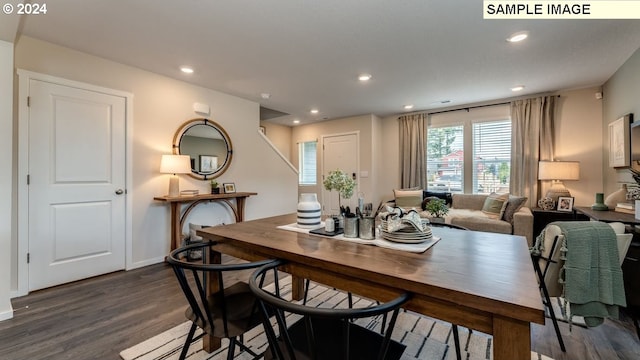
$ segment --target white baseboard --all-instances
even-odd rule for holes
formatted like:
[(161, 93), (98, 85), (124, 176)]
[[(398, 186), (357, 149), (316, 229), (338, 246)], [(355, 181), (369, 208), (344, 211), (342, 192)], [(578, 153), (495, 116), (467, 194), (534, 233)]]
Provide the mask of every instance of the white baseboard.
[(12, 306), (8, 311), (0, 312), (0, 321), (8, 320), (9, 319), (13, 318), (13, 311)]
[(165, 261), (165, 257), (163, 256), (161, 257), (154, 258), (152, 259), (148, 259), (143, 261), (137, 262), (130, 264), (130, 266), (126, 268), (127, 271), (136, 269), (155, 264), (164, 262)]

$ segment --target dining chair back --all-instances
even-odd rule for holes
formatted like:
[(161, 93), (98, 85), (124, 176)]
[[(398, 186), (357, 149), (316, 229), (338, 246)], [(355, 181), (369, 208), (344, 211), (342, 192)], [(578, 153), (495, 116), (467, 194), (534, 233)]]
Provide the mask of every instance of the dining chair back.
[[(548, 311), (551, 319), (562, 351), (566, 353), (566, 348), (557, 321), (557, 317), (551, 302), (551, 297), (561, 297), (563, 291), (562, 284), (558, 281), (563, 264), (561, 260), (561, 250), (564, 239), (564, 236), (560, 227), (551, 223), (545, 227), (542, 233), (542, 245), (540, 253), (532, 252), (532, 258), (535, 272), (538, 278), (544, 304)], [(619, 260), (621, 266), (634, 235), (625, 233), (625, 226), (623, 223), (615, 222), (609, 224), (615, 232), (617, 244)]]
[[(246, 282), (237, 281), (230, 286), (225, 287), (223, 274), (230, 272), (258, 268), (273, 261), (267, 260), (249, 263), (217, 264), (210, 263), (208, 254), (211, 246), (215, 246), (216, 242), (204, 242), (181, 247), (171, 252), (166, 260), (172, 267), (189, 306), (185, 309), (185, 316), (192, 324), (182, 349), (179, 360), (185, 359), (190, 345), (205, 334), (221, 338), (229, 339), (227, 359), (233, 359), (236, 346), (249, 353), (256, 359), (261, 357), (243, 344), (242, 335), (249, 330), (261, 324), (262, 319), (259, 310), (257, 301)], [(189, 254), (195, 251), (201, 251), (202, 257), (200, 262), (189, 261)], [(217, 280), (218, 291), (210, 291), (211, 280)], [(198, 327), (203, 331), (200, 335), (194, 336)]]
[[(250, 289), (259, 300), (269, 347), (265, 352), (265, 359), (291, 360), (296, 359), (316, 359), (320, 360), (347, 359), (364, 359), (368, 360), (381, 359), (401, 359), (405, 346), (391, 339), (400, 308), (411, 296), (407, 293), (403, 293), (396, 298), (383, 304), (359, 308), (330, 308), (314, 307), (288, 301), (261, 285), (259, 280), (268, 271), (284, 263), (279, 261), (264, 266), (255, 271), (249, 281)], [(390, 319), (382, 334), (359, 325), (357, 319), (370, 318), (390, 313)], [(275, 313), (275, 324), (271, 324), (270, 313)]]

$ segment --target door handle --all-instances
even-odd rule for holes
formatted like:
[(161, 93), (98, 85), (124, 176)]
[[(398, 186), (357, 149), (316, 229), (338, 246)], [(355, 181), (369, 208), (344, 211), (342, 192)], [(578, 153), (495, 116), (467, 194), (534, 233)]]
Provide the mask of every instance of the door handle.
[(124, 190), (122, 189), (117, 189), (115, 192), (116, 195), (122, 195), (124, 192)]

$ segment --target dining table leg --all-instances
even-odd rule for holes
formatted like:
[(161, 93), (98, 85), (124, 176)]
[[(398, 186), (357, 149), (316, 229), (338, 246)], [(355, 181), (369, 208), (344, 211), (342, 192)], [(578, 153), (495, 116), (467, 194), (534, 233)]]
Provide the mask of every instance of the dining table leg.
[[(220, 348), (222, 339), (208, 334), (204, 334), (203, 339), (203, 348), (208, 354)], [(221, 285), (218, 280), (218, 276), (209, 276), (207, 280), (206, 285), (208, 290), (207, 293), (210, 294), (218, 292), (220, 289)], [(221, 253), (216, 251), (209, 247), (208, 258), (205, 263), (217, 264), (221, 264), (222, 257)]]
[(295, 300), (302, 300), (304, 296), (304, 278), (294, 275), (292, 275), (292, 299)]
[(494, 360), (531, 360), (531, 344), (530, 323), (509, 318), (502, 317), (498, 315), (494, 315), (493, 322)]

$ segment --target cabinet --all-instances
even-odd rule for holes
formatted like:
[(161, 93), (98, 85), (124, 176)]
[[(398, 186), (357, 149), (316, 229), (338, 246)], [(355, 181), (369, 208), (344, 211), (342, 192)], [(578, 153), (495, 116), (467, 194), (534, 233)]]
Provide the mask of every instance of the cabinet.
[(589, 217), (581, 213), (578, 213), (574, 210), (569, 212), (565, 211), (549, 210), (544, 210), (540, 208), (532, 208), (531, 210), (534, 218), (533, 225), (533, 234), (534, 238), (537, 237), (548, 224), (555, 221), (588, 221)]

